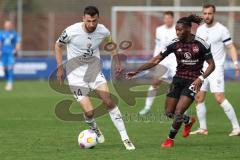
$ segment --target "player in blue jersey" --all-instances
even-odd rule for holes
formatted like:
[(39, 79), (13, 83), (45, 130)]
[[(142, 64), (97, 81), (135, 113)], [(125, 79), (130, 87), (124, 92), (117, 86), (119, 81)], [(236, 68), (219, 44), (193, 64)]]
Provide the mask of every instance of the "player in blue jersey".
[(14, 30), (12, 22), (8, 20), (7, 19), (4, 23), (4, 30), (0, 31), (0, 41), (1, 55), (1, 59), (4, 69), (5, 75), (7, 82), (5, 88), (8, 91), (12, 90), (13, 86), (13, 73), (14, 61), (14, 57), (18, 50), (20, 50), (21, 45), (20, 44), (20, 38), (17, 32)]

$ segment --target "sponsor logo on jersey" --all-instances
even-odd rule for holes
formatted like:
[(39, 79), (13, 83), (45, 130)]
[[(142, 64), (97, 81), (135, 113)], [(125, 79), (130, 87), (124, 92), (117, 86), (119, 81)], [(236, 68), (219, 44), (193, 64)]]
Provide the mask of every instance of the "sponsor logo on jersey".
[(187, 52), (185, 52), (184, 55), (185, 59), (191, 59), (192, 57), (191, 53)]
[(197, 62), (198, 64), (199, 60), (200, 59), (192, 59), (192, 54), (189, 52), (185, 52), (184, 54), (184, 58), (186, 59), (182, 59), (181, 62), (186, 65), (196, 65)]

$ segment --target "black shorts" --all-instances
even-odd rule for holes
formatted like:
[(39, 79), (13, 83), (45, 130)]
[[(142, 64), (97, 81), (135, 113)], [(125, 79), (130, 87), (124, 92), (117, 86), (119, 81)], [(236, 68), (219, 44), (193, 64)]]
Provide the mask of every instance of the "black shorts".
[(179, 99), (181, 95), (187, 96), (188, 97), (194, 100), (194, 98), (196, 94), (196, 92), (195, 92), (190, 88), (192, 88), (191, 84), (193, 83), (193, 80), (190, 80), (177, 77), (174, 77), (168, 93), (167, 96), (167, 97), (171, 97), (174, 98)]

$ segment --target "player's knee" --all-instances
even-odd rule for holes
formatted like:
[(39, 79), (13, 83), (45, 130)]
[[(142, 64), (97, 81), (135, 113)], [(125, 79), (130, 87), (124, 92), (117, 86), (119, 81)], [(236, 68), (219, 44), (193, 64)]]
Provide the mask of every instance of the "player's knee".
[(152, 84), (153, 89), (157, 89), (158, 87), (158, 85), (156, 84)]
[(224, 101), (225, 97), (222, 95), (216, 95), (215, 98), (217, 103), (220, 104)]
[(89, 119), (93, 118), (94, 114), (94, 111), (92, 110), (90, 111), (88, 111), (84, 113), (85, 117), (88, 119)]
[(204, 100), (204, 96), (203, 96), (199, 94), (198, 93), (195, 97), (195, 101), (198, 103), (202, 103)]
[(154, 89), (158, 88), (160, 84), (159, 80), (153, 80), (152, 82), (152, 86)]
[(115, 103), (110, 99), (112, 98), (105, 98), (107, 99), (103, 99), (103, 102), (105, 106), (109, 109), (111, 109), (115, 107)]

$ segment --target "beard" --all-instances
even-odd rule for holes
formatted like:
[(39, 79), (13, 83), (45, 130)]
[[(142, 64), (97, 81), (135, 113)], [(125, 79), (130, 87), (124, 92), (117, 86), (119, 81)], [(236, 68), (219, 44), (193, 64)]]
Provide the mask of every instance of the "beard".
[(212, 19), (208, 19), (204, 20), (205, 23), (209, 25), (211, 25), (213, 23), (214, 19), (213, 17)]
[(90, 28), (88, 28), (85, 24), (85, 30), (86, 28), (87, 32), (91, 33), (95, 31), (96, 27)]

